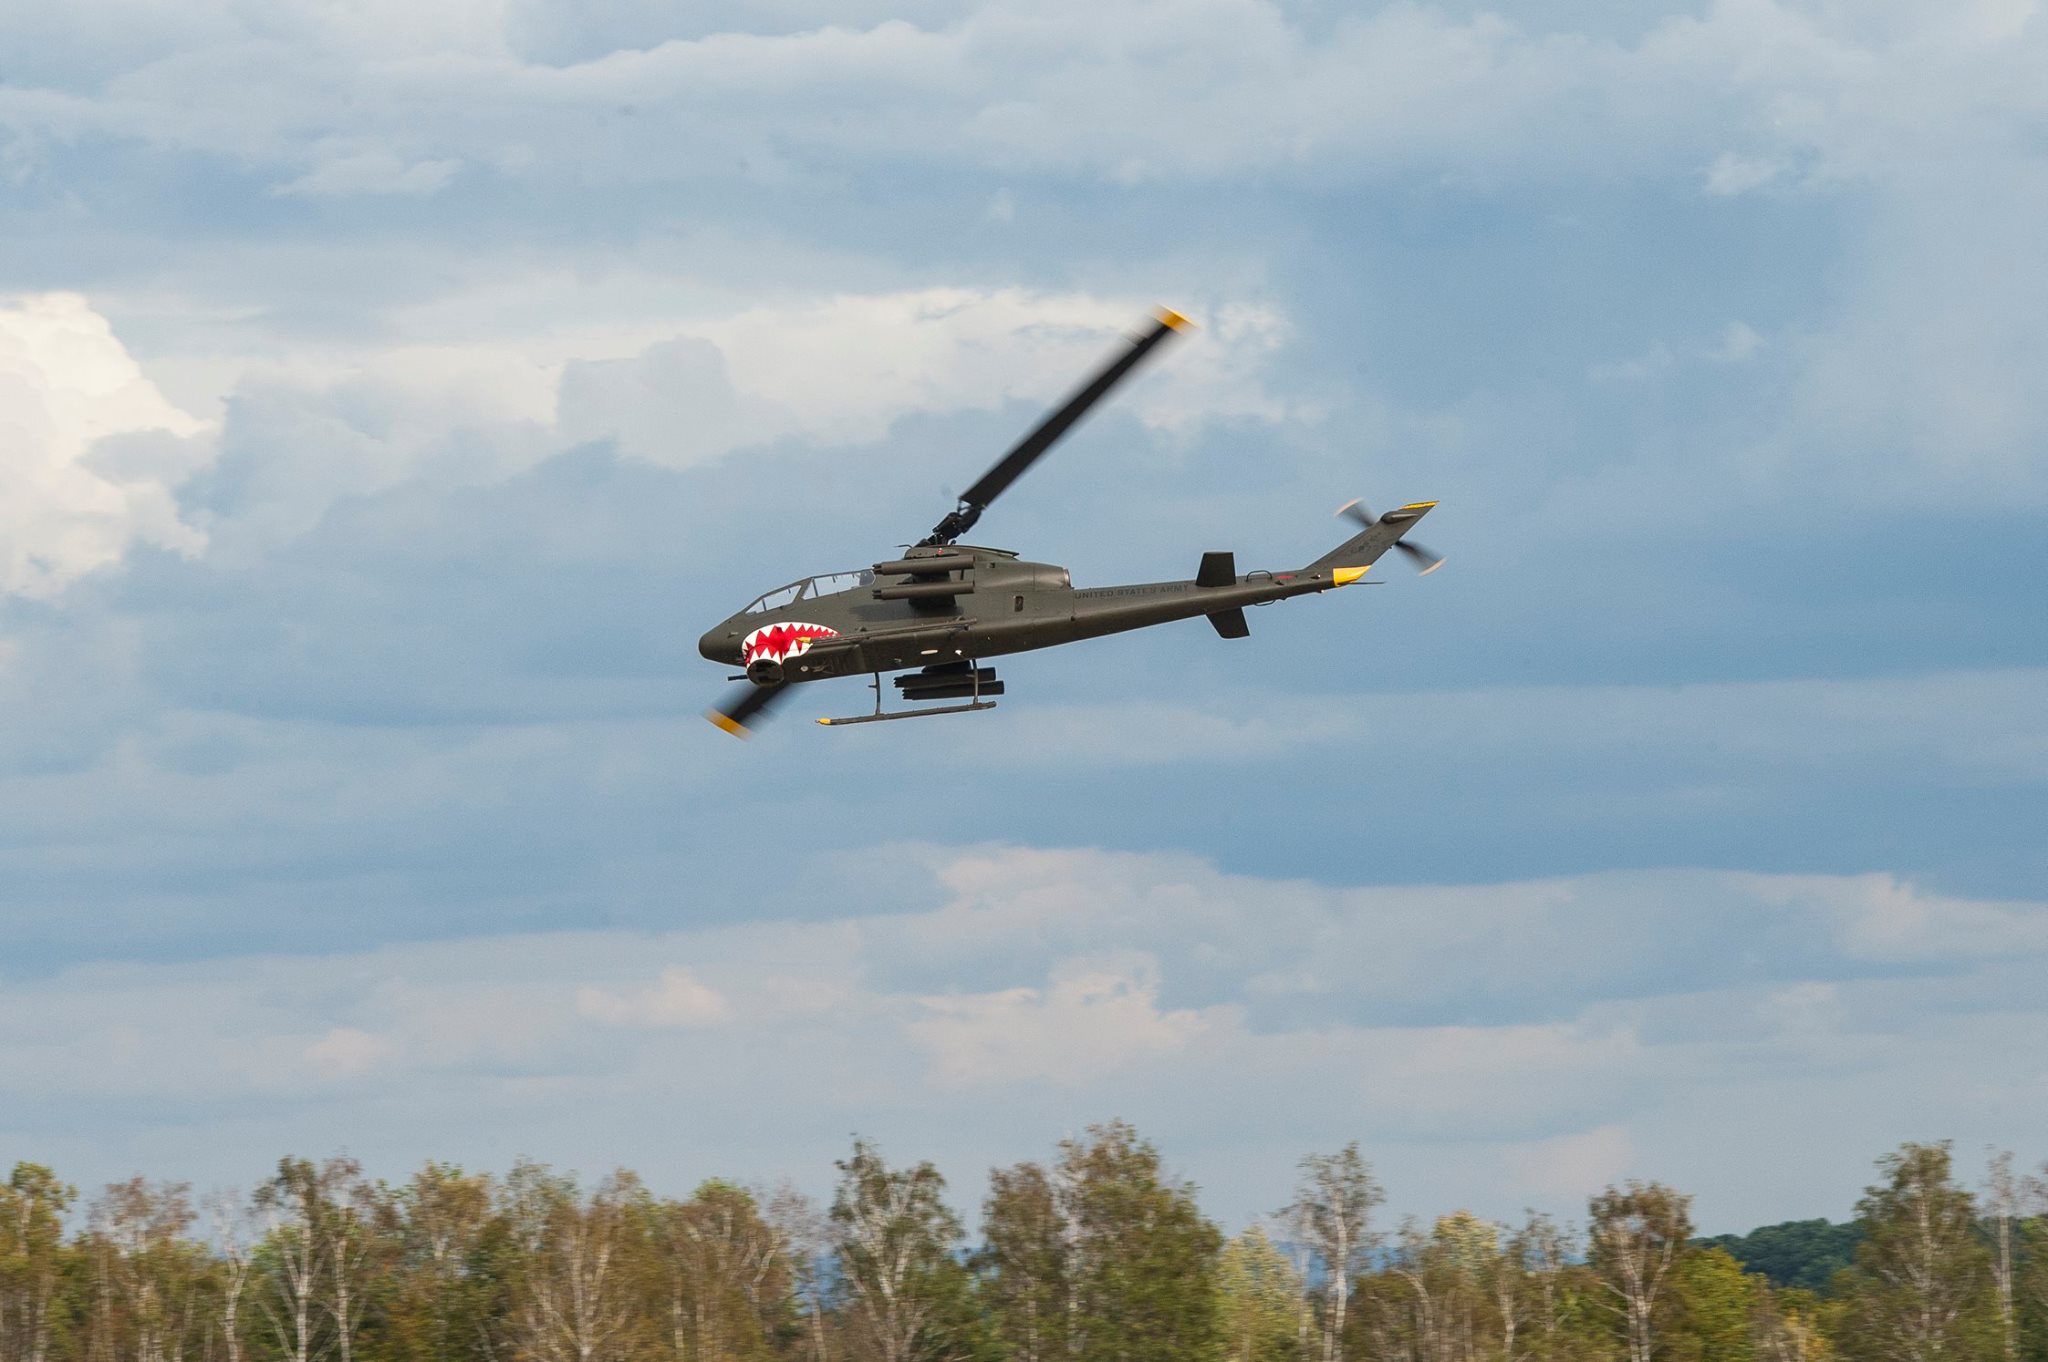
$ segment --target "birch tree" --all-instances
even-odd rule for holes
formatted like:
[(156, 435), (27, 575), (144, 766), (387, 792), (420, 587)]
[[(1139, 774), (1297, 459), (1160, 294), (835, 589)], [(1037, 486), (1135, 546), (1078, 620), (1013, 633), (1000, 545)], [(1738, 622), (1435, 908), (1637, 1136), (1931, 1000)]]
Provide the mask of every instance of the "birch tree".
[(1567, 1228), (1559, 1225), (1552, 1217), (1531, 1210), (1510, 1243), (1510, 1252), (1516, 1262), (1528, 1298), (1526, 1312), (1533, 1325), (1532, 1351), (1547, 1362), (1564, 1354), (1564, 1334), (1568, 1314), (1567, 1273), (1573, 1256), (1574, 1234)]
[(1069, 1223), (1049, 1173), (1038, 1163), (993, 1169), (983, 1211), (983, 1247), (975, 1259), (983, 1301), (1014, 1362), (1061, 1362), (1075, 1353), (1078, 1301), (1069, 1265), (1073, 1246)]
[(625, 1356), (639, 1316), (633, 1290), (634, 1220), (628, 1209), (640, 1189), (630, 1174), (615, 1174), (585, 1198), (571, 1179), (560, 1177), (535, 1164), (517, 1165), (508, 1181), (523, 1259), (514, 1308), (514, 1332), (521, 1354), (535, 1362), (613, 1362)]
[(1853, 1271), (1850, 1322), (1854, 1352), (1874, 1362), (1976, 1362), (1997, 1351), (1996, 1307), (1986, 1246), (1980, 1235), (1975, 1199), (1954, 1181), (1949, 1144), (1907, 1144), (1877, 1162), (1885, 1180), (1867, 1189), (1856, 1210), (1865, 1232)]
[(88, 1355), (92, 1362), (182, 1362), (194, 1321), (198, 1292), (205, 1272), (203, 1252), (183, 1236), (195, 1220), (186, 1183), (154, 1185), (140, 1177), (108, 1186), (91, 1206), (84, 1244), (92, 1275)]
[(328, 1260), (327, 1208), (320, 1172), (310, 1160), (288, 1157), (281, 1159), (274, 1177), (258, 1189), (254, 1199), (264, 1224), (258, 1302), (282, 1362), (322, 1362), (330, 1350), (331, 1333), (322, 1328), (321, 1296), (325, 1289)]
[(458, 1353), (470, 1352), (484, 1332), (483, 1301), (477, 1300), (476, 1257), (492, 1218), (493, 1185), (489, 1176), (469, 1175), (453, 1164), (428, 1162), (392, 1195), (391, 1206), (398, 1273), (390, 1323), (394, 1339), (409, 1357), (447, 1362)]
[(237, 1191), (219, 1191), (208, 1197), (207, 1208), (217, 1262), (218, 1290), (214, 1303), (226, 1362), (242, 1362), (243, 1336), (242, 1308), (250, 1274), (251, 1208)]
[(1054, 1181), (1069, 1240), (1067, 1272), (1075, 1301), (1073, 1343), (1076, 1362), (1211, 1362), (1222, 1349), (1214, 1262), (1223, 1238), (1201, 1212), (1192, 1186), (1165, 1173), (1157, 1149), (1125, 1122), (1113, 1121), (1090, 1127), (1082, 1138), (1062, 1141)]
[(784, 1240), (761, 1214), (753, 1194), (733, 1183), (715, 1180), (701, 1185), (687, 1203), (664, 1202), (654, 1209), (654, 1233), (660, 1249), (667, 1286), (671, 1351), (677, 1362), (734, 1362), (767, 1354), (775, 1331), (788, 1315), (792, 1290), (790, 1265)]
[(1375, 1243), (1370, 1217), (1385, 1196), (1354, 1141), (1335, 1154), (1306, 1156), (1299, 1165), (1300, 1177), (1295, 1198), (1279, 1215), (1291, 1234), (1312, 1249), (1324, 1276), (1321, 1355), (1325, 1362), (1344, 1362), (1344, 1336), (1352, 1284)]
[(60, 1182), (49, 1168), (24, 1162), (15, 1164), (6, 1185), (0, 1188), (0, 1362), (48, 1362), (56, 1323), (56, 1297), (63, 1256), (63, 1217), (76, 1197), (76, 1190)]
[(962, 1339), (947, 1324), (966, 1302), (966, 1270), (952, 1256), (964, 1233), (957, 1217), (944, 1201), (944, 1179), (928, 1161), (907, 1169), (891, 1169), (871, 1143), (857, 1138), (851, 1156), (835, 1164), (841, 1175), (830, 1213), (841, 1297), (851, 1338), (873, 1362), (944, 1362), (966, 1354)]
[(1630, 1181), (1624, 1191), (1611, 1186), (1591, 1199), (1589, 1211), (1588, 1256), (1605, 1290), (1608, 1306), (1621, 1320), (1628, 1362), (1651, 1362), (1659, 1340), (1660, 1308), (1674, 1267), (1691, 1237), (1690, 1198), (1661, 1184)]
[(1984, 1213), (1990, 1248), (1989, 1260), (1998, 1315), (2001, 1351), (2004, 1362), (2017, 1362), (2019, 1351), (2015, 1285), (2017, 1261), (2018, 1223), (2022, 1216), (2023, 1183), (2015, 1171), (2013, 1153), (1993, 1150), (1990, 1156), (1985, 1187)]

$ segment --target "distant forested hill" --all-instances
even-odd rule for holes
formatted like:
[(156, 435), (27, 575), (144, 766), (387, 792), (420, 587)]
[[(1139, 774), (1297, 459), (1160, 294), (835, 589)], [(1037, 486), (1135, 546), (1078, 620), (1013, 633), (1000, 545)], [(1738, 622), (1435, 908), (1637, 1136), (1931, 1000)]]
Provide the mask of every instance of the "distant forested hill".
[(1743, 1236), (1725, 1235), (1695, 1241), (1702, 1247), (1719, 1247), (1751, 1271), (1765, 1275), (1775, 1286), (1803, 1288), (1825, 1293), (1836, 1271), (1851, 1264), (1863, 1231), (1856, 1222), (1834, 1223), (1824, 1219), (1811, 1219), (1760, 1227)]

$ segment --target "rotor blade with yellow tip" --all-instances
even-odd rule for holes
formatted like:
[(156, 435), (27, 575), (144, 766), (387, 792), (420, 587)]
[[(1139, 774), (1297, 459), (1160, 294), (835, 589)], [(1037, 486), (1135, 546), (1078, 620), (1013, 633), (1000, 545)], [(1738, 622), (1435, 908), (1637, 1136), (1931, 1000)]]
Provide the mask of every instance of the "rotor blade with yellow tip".
[(788, 687), (787, 681), (766, 685), (757, 685), (750, 682), (743, 688), (730, 693), (722, 704), (707, 711), (705, 717), (716, 726), (736, 737), (745, 738), (750, 736), (754, 726), (766, 720), (776, 702)]
[(973, 526), (985, 509), (1168, 337), (1194, 328), (1192, 321), (1171, 309), (1159, 308), (1145, 331), (1129, 340), (1127, 349), (1116, 355), (999, 460), (959, 498), (959, 506), (942, 520), (921, 544), (926, 546), (952, 543)]

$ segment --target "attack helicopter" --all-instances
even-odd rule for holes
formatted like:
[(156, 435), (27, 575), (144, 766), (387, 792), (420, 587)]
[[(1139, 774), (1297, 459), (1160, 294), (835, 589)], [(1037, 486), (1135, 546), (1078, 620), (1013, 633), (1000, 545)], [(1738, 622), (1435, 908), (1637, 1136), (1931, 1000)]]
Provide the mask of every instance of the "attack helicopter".
[[(744, 669), (731, 679), (746, 683), (705, 716), (725, 731), (744, 738), (799, 683), (867, 674), (876, 695), (873, 712), (816, 722), (837, 726), (992, 709), (1005, 688), (987, 659), (1202, 616), (1227, 640), (1249, 636), (1244, 608), (1358, 583), (1385, 552), (1399, 549), (1426, 576), (1444, 560), (1404, 537), (1437, 503), (1413, 502), (1376, 517), (1357, 500), (1338, 509), (1361, 528), (1335, 548), (1300, 569), (1238, 573), (1232, 552), (1205, 552), (1193, 579), (1076, 589), (1065, 567), (1022, 560), (1014, 551), (960, 544), (991, 503), (1167, 339), (1192, 327), (1179, 313), (1160, 308), (1146, 327), (968, 488), (930, 534), (898, 556), (855, 571), (808, 577), (767, 592), (702, 635), (698, 649), (706, 659)], [(881, 677), (891, 672), (899, 700), (921, 707), (885, 711)]]

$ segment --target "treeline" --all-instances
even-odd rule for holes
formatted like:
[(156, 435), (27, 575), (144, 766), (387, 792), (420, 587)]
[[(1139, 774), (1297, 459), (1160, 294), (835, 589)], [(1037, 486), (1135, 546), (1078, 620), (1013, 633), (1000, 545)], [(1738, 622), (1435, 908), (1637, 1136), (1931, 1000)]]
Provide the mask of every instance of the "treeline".
[(431, 1163), (398, 1185), (369, 1180), (351, 1159), (285, 1159), (253, 1194), (194, 1199), (187, 1185), (132, 1179), (83, 1202), (47, 1168), (18, 1163), (0, 1196), (0, 1362), (1664, 1362), (2048, 1362), (2048, 1183), (1995, 1158), (1980, 1196), (1957, 1179), (1948, 1145), (1907, 1145), (1877, 1161), (1878, 1178), (1858, 1205), (1850, 1261), (1821, 1284), (1784, 1287), (1693, 1232), (1689, 1197), (1661, 1184), (1632, 1183), (1593, 1195), (1580, 1226), (1533, 1214), (1511, 1227), (1463, 1213), (1383, 1225), (1383, 1193), (1356, 1146), (1303, 1159), (1292, 1201), (1265, 1223), (1227, 1239), (1131, 1126), (1112, 1122), (1059, 1145), (1053, 1159), (992, 1171), (973, 1242), (930, 1163), (901, 1167), (857, 1139), (824, 1207), (793, 1191), (707, 1181), (684, 1201), (657, 1196), (626, 1171), (591, 1186), (532, 1162), (497, 1177)]

